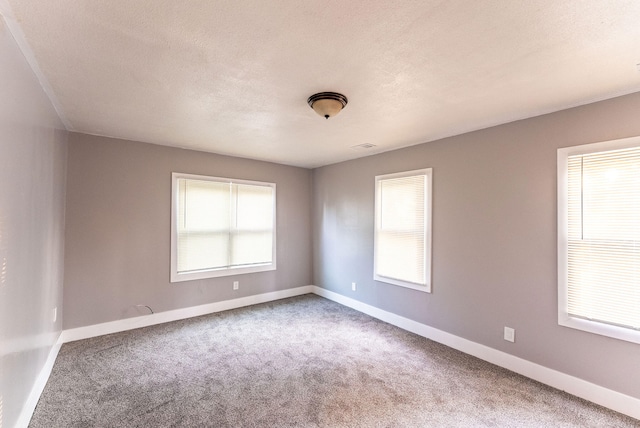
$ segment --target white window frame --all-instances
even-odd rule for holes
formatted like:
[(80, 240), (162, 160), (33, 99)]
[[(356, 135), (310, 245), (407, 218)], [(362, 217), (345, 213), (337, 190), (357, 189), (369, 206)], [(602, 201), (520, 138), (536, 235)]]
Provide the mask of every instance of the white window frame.
[(567, 327), (631, 342), (640, 343), (640, 331), (633, 329), (571, 316), (568, 311), (568, 245), (569, 239), (568, 202), (568, 157), (574, 155), (611, 151), (640, 146), (640, 136), (622, 139), (588, 144), (557, 149), (557, 165), (558, 233), (558, 324)]
[[(431, 274), (432, 250), (432, 168), (426, 168), (422, 169), (375, 176), (375, 196), (374, 251), (374, 280), (420, 291), (430, 293), (432, 287)], [(379, 183), (385, 180), (406, 177), (417, 176), (424, 175), (426, 179), (425, 188), (424, 244), (425, 254), (424, 266), (425, 270), (424, 275), (424, 283), (416, 283), (394, 278), (386, 277), (378, 274), (378, 268), (377, 264), (379, 243), (378, 240), (378, 231), (380, 219), (381, 202), (379, 197), (380, 193), (380, 188)]]
[[(192, 280), (221, 277), (244, 274), (277, 270), (276, 255), (276, 238), (277, 234), (276, 227), (276, 184), (274, 183), (219, 177), (172, 172), (171, 223), (171, 267), (170, 280), (172, 283)], [(272, 251), (272, 262), (252, 265), (248, 266), (230, 267), (202, 270), (178, 273), (178, 233), (177, 226), (179, 205), (178, 194), (178, 179), (190, 179), (204, 181), (263, 186), (267, 186), (273, 188), (273, 228)]]

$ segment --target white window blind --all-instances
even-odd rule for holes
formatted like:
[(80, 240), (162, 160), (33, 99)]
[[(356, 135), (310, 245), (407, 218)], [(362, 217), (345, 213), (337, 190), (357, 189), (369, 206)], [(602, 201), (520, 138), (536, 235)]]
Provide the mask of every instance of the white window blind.
[(385, 282), (425, 291), (430, 290), (430, 223), (431, 169), (426, 169), (376, 177), (376, 193), (375, 266), (374, 279)]
[(179, 174), (174, 174), (174, 208), (172, 265), (172, 281), (236, 274), (248, 271), (270, 270), (275, 258), (275, 185), (271, 183), (243, 182), (227, 179)]
[(229, 257), (231, 221), (230, 204), (230, 187), (228, 183), (222, 183), (198, 180), (191, 180), (182, 178), (177, 180), (179, 188), (178, 221), (177, 229), (178, 237), (178, 273), (200, 270), (226, 267), (231, 264)]
[[(564, 276), (560, 281), (562, 295), (560, 312), (562, 324), (632, 341), (640, 341), (640, 335), (623, 333), (622, 328), (632, 332), (640, 330), (640, 147), (615, 148), (611, 150), (603, 150), (603, 145), (596, 145), (597, 151), (579, 150), (576, 154), (566, 153), (566, 189), (564, 195), (559, 194), (559, 207), (562, 203), (560, 197), (566, 198), (566, 240), (559, 252), (567, 252), (563, 262), (566, 266), (558, 269)], [(603, 328), (589, 327), (589, 324), (602, 324)], [(572, 323), (571, 319), (585, 322)]]

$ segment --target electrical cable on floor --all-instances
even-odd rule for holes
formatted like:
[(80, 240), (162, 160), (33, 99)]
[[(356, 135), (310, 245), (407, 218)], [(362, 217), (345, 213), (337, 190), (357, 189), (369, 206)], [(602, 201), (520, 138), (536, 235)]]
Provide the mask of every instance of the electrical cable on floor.
[(153, 309), (149, 306), (147, 305), (140, 304), (136, 305), (133, 306), (137, 307), (144, 307), (148, 309), (151, 313), (151, 314), (155, 314), (154, 313)]

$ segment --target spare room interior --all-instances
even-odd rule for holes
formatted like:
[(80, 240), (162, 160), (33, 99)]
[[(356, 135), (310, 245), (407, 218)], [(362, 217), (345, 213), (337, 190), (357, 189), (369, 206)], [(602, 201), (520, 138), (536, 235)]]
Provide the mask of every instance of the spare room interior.
[[(237, 309), (239, 324), (252, 305), (272, 304), (290, 317), (291, 326), (317, 311), (332, 332), (341, 326), (327, 315), (339, 312), (362, 328), (372, 322), (391, 338), (408, 332), (461, 352), (631, 418), (631, 425), (640, 417), (640, 2), (623, 0), (511, 1), (307, 1), (79, 1), (0, 0), (0, 427), (28, 427), (61, 350), (111, 334), (154, 328)], [(338, 420), (317, 418), (291, 424), (328, 427)], [(380, 407), (360, 419), (387, 421)], [(302, 313), (281, 306), (288, 298)]]

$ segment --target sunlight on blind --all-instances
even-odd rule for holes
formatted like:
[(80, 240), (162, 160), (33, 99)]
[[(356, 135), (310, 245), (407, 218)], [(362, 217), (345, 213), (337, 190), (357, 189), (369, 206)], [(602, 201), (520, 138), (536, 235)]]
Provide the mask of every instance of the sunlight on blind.
[(233, 242), (231, 257), (231, 265), (242, 265), (256, 263), (267, 263), (272, 261), (273, 217), (273, 188), (264, 186), (242, 185), (235, 185), (235, 193), (237, 197), (236, 223), (232, 238)]
[(224, 267), (229, 264), (228, 256), (230, 219), (230, 188), (228, 183), (187, 179), (178, 179), (178, 226), (177, 230), (178, 238), (178, 272), (183, 272)]
[(636, 329), (640, 329), (640, 147), (604, 152), (568, 156), (568, 163), (568, 206), (569, 228), (568, 257), (568, 313), (573, 316)]
[(425, 271), (425, 243), (426, 239), (425, 220), (425, 207), (426, 175), (418, 175), (380, 180), (378, 189), (379, 205), (377, 228), (377, 248), (376, 259), (377, 275), (418, 284), (426, 284)]
[(201, 270), (225, 268), (234, 266), (267, 263), (272, 261), (274, 191), (272, 187), (224, 182), (179, 178), (178, 183), (177, 235), (178, 243), (177, 271), (181, 273)]

